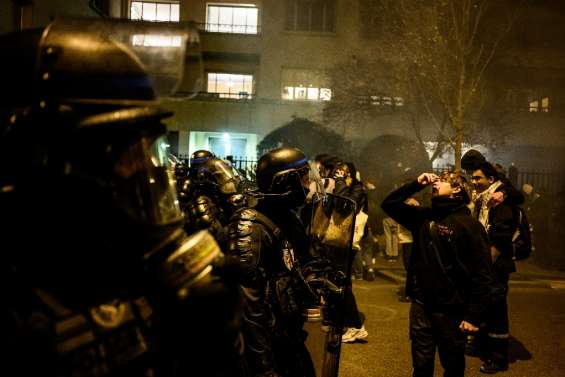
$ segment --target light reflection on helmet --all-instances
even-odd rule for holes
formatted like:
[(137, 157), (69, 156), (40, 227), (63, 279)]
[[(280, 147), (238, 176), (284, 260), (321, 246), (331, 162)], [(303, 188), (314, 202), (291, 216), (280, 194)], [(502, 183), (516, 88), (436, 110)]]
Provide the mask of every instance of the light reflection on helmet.
[(303, 204), (309, 190), (309, 175), (310, 167), (308, 159), (304, 153), (297, 148), (283, 147), (271, 151), (262, 156), (258, 162), (256, 172), (258, 186), (260, 191), (267, 194), (276, 194), (287, 197), (288, 201), (291, 206), (297, 206)]

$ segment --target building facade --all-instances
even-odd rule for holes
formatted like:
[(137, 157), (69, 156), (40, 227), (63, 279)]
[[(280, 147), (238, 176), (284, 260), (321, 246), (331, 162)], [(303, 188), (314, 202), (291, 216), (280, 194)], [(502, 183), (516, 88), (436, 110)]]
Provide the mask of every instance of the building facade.
[[(322, 112), (333, 93), (327, 71), (338, 64), (353, 64), (357, 55), (368, 49), (378, 49), (378, 39), (373, 41), (362, 37), (365, 13), (367, 0), (225, 0), (221, 1), (191, 0), (79, 0), (73, 1), (51, 0), (38, 1), (2, 0), (10, 5), (0, 10), (1, 32), (45, 25), (52, 18), (64, 16), (101, 16), (171, 22), (195, 22), (201, 31), (203, 81), (198, 95), (194, 96), (181, 86), (177, 94), (162, 101), (176, 114), (168, 122), (173, 152), (185, 156), (198, 149), (209, 149), (222, 156), (232, 155), (246, 159), (256, 159), (256, 144), (270, 132), (297, 117), (305, 118), (323, 123)], [(565, 162), (565, 19), (565, 7), (558, 1), (536, 1), (517, 25), (503, 55), (496, 58), (485, 76), (490, 96), (506, 109), (504, 113), (513, 130), (493, 155), (505, 163), (512, 161), (521, 166), (543, 163), (549, 156), (558, 163)], [(370, 125), (343, 125), (348, 129), (346, 135), (360, 148), (371, 139), (385, 133), (413, 137), (409, 121), (402, 113), (402, 101), (391, 97), (378, 98), (381, 105), (396, 105), (399, 111), (384, 116), (377, 127)]]

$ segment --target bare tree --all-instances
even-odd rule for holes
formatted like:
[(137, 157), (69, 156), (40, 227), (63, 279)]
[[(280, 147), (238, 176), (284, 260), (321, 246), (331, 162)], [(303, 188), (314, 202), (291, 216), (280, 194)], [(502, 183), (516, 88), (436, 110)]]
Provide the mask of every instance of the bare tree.
[[(378, 90), (399, 93), (404, 97), (403, 112), (408, 115), (417, 139), (423, 142), (422, 127), (422, 118), (435, 129), (438, 148), (434, 155), (441, 154), (444, 146), (449, 145), (455, 152), (455, 167), (459, 170), (463, 142), (472, 142), (475, 135), (482, 133), (486, 117), (479, 115), (485, 108), (484, 94), (485, 74), (503, 39), (508, 33), (519, 7), (503, 1), (485, 0), (360, 0), (362, 7), (362, 31), (369, 39), (374, 37), (378, 49), (369, 49), (367, 61), (385, 60), (389, 63), (380, 65), (387, 68), (388, 80), (380, 80), (382, 74), (368, 73), (364, 81), (370, 84), (361, 90), (370, 95), (378, 94)], [(330, 119), (337, 119), (336, 113), (340, 113), (340, 106), (345, 112), (348, 103), (352, 112), (353, 101), (343, 99), (349, 93), (338, 86), (335, 90), (335, 104), (328, 104), (325, 114)], [(360, 86), (344, 84), (357, 91)], [(356, 109), (357, 116), (367, 111)], [(378, 60), (370, 55), (379, 54)], [(352, 67), (353, 71), (363, 71)]]
[(323, 114), (325, 124), (346, 138), (348, 130), (362, 126), (377, 127), (383, 122), (391, 121), (390, 116), (396, 119), (396, 123), (406, 124), (412, 131), (414, 136), (422, 145), (427, 146), (426, 142), (431, 140), (436, 141), (430, 160), (432, 161), (443, 153), (447, 143), (444, 133), (446, 125), (446, 118), (439, 122), (439, 129), (433, 132), (434, 136), (430, 135), (429, 130), (424, 130), (424, 121), (426, 110), (413, 81), (403, 70), (403, 66), (394, 61), (389, 54), (384, 53), (381, 45), (378, 49), (369, 49), (362, 51), (357, 51), (350, 61), (335, 66), (327, 72), (331, 82), (333, 100), (325, 105)]

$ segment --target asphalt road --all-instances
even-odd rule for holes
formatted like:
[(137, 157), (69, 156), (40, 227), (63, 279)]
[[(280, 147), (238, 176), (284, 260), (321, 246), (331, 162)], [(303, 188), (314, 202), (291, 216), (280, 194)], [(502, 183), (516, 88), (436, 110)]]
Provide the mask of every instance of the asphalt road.
[[(339, 377), (406, 377), (411, 376), (410, 346), (408, 336), (408, 309), (410, 304), (399, 302), (397, 294), (398, 285), (378, 279), (374, 282), (354, 281), (354, 289), (360, 309), (367, 315), (366, 327), (369, 333), (368, 342), (343, 344)], [(510, 287), (509, 305), (511, 326), (511, 357), (512, 361), (509, 371), (496, 375), (511, 377), (565, 377), (565, 289), (561, 288), (554, 289), (541, 285), (537, 287)], [(486, 376), (479, 372), (481, 360), (467, 357), (466, 376)], [(310, 324), (311, 332), (310, 343), (322, 342), (318, 324)], [(311, 349), (316, 363), (320, 363), (321, 357), (320, 348), (315, 345)], [(437, 359), (435, 376), (442, 376), (443, 371)]]

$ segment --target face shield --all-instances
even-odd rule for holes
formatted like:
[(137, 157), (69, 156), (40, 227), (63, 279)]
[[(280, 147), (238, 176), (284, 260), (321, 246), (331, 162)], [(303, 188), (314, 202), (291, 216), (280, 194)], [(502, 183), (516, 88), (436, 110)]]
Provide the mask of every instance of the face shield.
[(117, 206), (125, 212), (131, 219), (151, 225), (167, 225), (182, 219), (182, 213), (179, 206), (174, 185), (174, 179), (169, 164), (166, 138), (162, 136), (157, 138), (143, 137), (134, 144), (126, 148), (119, 156), (113, 166), (113, 175), (114, 197)]
[(283, 194), (290, 192), (291, 195), (297, 197), (297, 202), (303, 203), (306, 198), (309, 191), (310, 181), (309, 173), (310, 169), (310, 165), (304, 165), (306, 166), (296, 169), (285, 170), (277, 173), (273, 176), (270, 192), (274, 193)]
[(218, 186), (219, 191), (223, 194), (228, 195), (237, 193), (237, 189), (240, 182), (240, 177), (234, 173), (233, 169), (223, 164), (216, 164), (217, 170), (212, 173)]
[(200, 89), (203, 73), (201, 65), (184, 64), (194, 56), (197, 61), (201, 61), (200, 42), (196, 28), (186, 24), (164, 24), (160, 23), (102, 19), (61, 19), (53, 22), (46, 28), (41, 43), (41, 57), (39, 61), (39, 69), (44, 78), (39, 84), (39, 95), (44, 99), (69, 104), (83, 104), (144, 105), (158, 97), (171, 95), (180, 88), (185, 92), (192, 92)]

